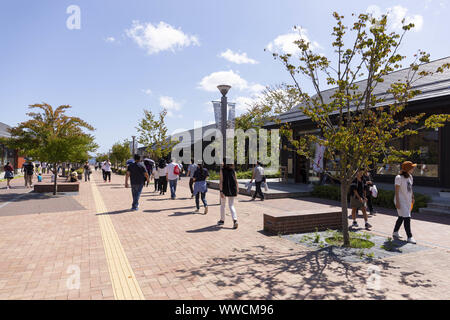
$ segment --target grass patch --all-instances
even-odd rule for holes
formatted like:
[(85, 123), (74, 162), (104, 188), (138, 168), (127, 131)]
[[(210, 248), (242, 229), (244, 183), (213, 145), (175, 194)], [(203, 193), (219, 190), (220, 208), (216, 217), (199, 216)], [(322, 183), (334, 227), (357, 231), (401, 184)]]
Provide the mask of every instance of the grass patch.
[[(371, 241), (369, 240), (371, 236), (370, 235), (366, 233), (360, 234), (352, 232), (349, 233), (350, 237), (350, 248), (368, 249), (373, 247), (375, 244)], [(331, 236), (326, 238), (325, 241), (330, 245), (342, 247), (343, 245), (343, 237), (342, 233), (335, 231), (337, 232), (333, 232)]]

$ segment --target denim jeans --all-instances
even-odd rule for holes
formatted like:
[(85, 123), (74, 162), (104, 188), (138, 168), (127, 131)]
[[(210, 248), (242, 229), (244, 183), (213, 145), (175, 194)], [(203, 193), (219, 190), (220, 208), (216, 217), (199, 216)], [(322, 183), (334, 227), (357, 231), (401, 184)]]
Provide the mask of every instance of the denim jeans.
[(205, 208), (206, 206), (207, 208), (206, 193), (200, 192), (198, 192), (195, 196), (196, 205), (197, 209), (200, 209), (200, 195), (201, 193), (201, 198)]
[(144, 184), (139, 184), (141, 185), (131, 185), (131, 189), (133, 200), (132, 207), (133, 209), (137, 209), (139, 205), (139, 200)]
[(174, 179), (176, 180), (169, 180), (171, 196), (171, 198), (175, 198), (176, 196), (176, 190), (178, 179)]

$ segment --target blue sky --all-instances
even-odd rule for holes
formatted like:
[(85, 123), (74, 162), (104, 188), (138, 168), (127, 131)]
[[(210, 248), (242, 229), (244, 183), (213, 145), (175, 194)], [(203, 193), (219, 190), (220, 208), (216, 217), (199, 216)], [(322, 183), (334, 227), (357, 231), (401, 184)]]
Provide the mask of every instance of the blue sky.
[[(193, 128), (195, 120), (201, 120), (206, 125), (214, 120), (211, 101), (221, 98), (214, 86), (219, 82), (227, 82), (233, 86), (229, 94), (229, 101), (238, 103), (238, 114), (245, 109), (245, 103), (253, 100), (264, 86), (290, 81), (287, 73), (265, 48), (281, 52), (292, 50), (290, 45), (293, 35), (292, 26), (297, 25), (303, 27), (303, 35), (314, 45), (316, 51), (330, 56), (330, 35), (333, 24), (332, 12), (337, 11), (350, 19), (350, 14), (370, 11), (376, 14), (390, 9), (392, 17), (392, 29), (399, 28), (398, 22), (404, 17), (417, 24), (419, 30), (409, 33), (402, 47), (402, 53), (410, 55), (420, 48), (430, 52), (433, 60), (450, 55), (450, 43), (448, 39), (450, 4), (448, 0), (394, 1), (316, 1), (285, 0), (279, 1), (234, 0), (220, 1), (130, 0), (126, 1), (90, 0), (83, 1), (47, 0), (28, 1), (22, 0), (2, 0), (0, 7), (0, 33), (3, 44), (0, 53), (0, 106), (3, 116), (1, 121), (13, 126), (26, 119), (27, 105), (35, 103), (46, 102), (54, 106), (66, 104), (73, 106), (71, 113), (81, 117), (93, 125), (100, 153), (108, 151), (112, 144), (137, 134), (135, 128), (145, 108), (158, 113), (164, 105), (169, 111), (167, 122), (170, 131)], [(70, 16), (66, 11), (71, 4), (80, 7), (80, 29), (69, 29), (66, 22)]]

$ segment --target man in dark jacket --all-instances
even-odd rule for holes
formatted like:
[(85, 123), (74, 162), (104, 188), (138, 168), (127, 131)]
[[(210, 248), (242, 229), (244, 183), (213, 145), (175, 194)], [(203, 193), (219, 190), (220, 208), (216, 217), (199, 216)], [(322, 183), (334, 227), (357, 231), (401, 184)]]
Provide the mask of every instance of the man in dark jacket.
[(128, 180), (131, 179), (131, 188), (133, 200), (132, 206), (131, 210), (137, 211), (138, 209), (140, 196), (145, 183), (145, 182), (149, 180), (149, 175), (145, 166), (141, 161), (140, 162), (141, 158), (137, 153), (134, 157), (135, 162), (130, 164), (127, 169), (125, 181), (125, 188), (128, 188)]

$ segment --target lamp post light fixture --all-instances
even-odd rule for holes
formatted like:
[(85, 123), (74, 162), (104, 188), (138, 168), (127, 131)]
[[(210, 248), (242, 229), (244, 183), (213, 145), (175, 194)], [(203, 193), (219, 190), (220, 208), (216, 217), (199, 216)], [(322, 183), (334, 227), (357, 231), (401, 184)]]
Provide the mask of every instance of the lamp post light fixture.
[(132, 144), (132, 155), (134, 158), (135, 152), (135, 140), (136, 136), (132, 136), (132, 141), (133, 139)]
[(227, 105), (228, 105), (226, 96), (228, 92), (231, 88), (231, 86), (227, 85), (220, 85), (218, 86), (217, 87), (222, 94), (221, 101), (221, 127), (223, 143), (223, 157), (221, 158), (226, 158), (226, 140), (227, 120)]

